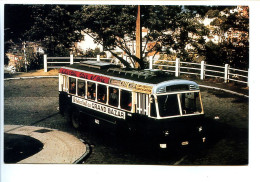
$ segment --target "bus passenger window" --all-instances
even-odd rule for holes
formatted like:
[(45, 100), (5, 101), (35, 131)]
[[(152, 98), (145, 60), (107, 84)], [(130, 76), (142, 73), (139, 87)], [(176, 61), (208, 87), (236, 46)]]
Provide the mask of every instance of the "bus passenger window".
[(74, 78), (69, 78), (69, 93), (74, 94), (76, 94), (76, 79)]
[(95, 100), (96, 98), (96, 84), (92, 82), (88, 82), (88, 89), (87, 98), (90, 99)]
[(78, 80), (78, 96), (80, 96), (84, 97), (85, 95), (85, 81), (83, 80)]
[(99, 102), (101, 102), (106, 103), (107, 95), (107, 87), (104, 85), (98, 84), (97, 92), (98, 90), (97, 95), (98, 93), (98, 97), (97, 97)]
[(109, 105), (115, 106), (118, 107), (119, 95), (119, 93), (118, 88), (110, 87), (109, 88)]
[(125, 90), (121, 90), (121, 108), (124, 109), (128, 110), (130, 111), (132, 107), (132, 96), (131, 92)]

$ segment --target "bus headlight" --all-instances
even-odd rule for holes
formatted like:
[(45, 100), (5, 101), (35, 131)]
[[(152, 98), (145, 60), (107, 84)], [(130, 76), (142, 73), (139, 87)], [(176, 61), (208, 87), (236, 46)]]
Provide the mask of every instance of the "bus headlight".
[(171, 133), (170, 132), (166, 130), (166, 131), (163, 132), (165, 136), (167, 136)]
[(164, 149), (167, 148), (167, 144), (160, 144), (160, 148)]

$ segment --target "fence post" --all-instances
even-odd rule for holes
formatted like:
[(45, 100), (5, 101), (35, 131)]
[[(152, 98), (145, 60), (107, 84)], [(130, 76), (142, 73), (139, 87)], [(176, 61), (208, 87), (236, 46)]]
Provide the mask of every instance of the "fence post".
[(176, 62), (175, 71), (175, 76), (178, 77), (179, 77), (180, 73), (180, 58), (176, 58)]
[(153, 56), (150, 56), (149, 59), (149, 69), (153, 69)]
[(225, 83), (229, 82), (228, 78), (229, 80), (229, 64), (225, 64), (225, 70), (224, 81)]
[(98, 63), (100, 60), (100, 55), (98, 53), (97, 58)]
[(201, 61), (201, 70), (200, 79), (203, 80), (204, 80), (205, 76), (205, 61)]
[(44, 54), (44, 72), (47, 72), (47, 56), (48, 55)]
[(70, 57), (70, 64), (72, 65), (74, 62), (73, 58), (73, 54), (71, 54)]

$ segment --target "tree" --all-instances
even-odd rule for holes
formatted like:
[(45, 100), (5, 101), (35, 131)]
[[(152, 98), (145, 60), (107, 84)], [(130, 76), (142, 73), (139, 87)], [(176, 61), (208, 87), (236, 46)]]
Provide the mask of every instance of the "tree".
[(130, 64), (124, 60), (116, 55), (112, 50), (117, 46), (123, 50), (128, 54), (132, 51), (126, 46), (127, 42), (126, 40), (126, 36), (129, 36), (130, 41), (134, 36), (136, 15), (135, 14), (136, 12), (133, 6), (119, 6), (97, 5), (91, 5), (89, 6), (83, 6), (80, 11), (75, 12), (74, 20), (73, 24), (77, 27), (78, 31), (83, 31), (92, 37), (96, 43), (99, 43), (103, 45), (104, 49), (109, 51), (115, 56), (122, 61), (121, 62), (127, 66)]
[[(130, 49), (127, 44), (130, 41), (135, 40), (135, 30), (136, 14), (137, 6), (126, 6), (122, 5), (118, 6), (102, 5), (91, 5), (89, 6), (83, 6), (82, 9), (75, 13), (74, 24), (78, 27), (78, 31), (85, 30), (83, 31), (93, 37), (96, 42), (103, 43), (104, 48), (109, 51), (127, 66), (130, 66), (127, 62), (115, 54), (112, 50), (116, 47), (120, 48), (131, 58), (133, 62), (138, 62), (142, 69), (144, 66), (144, 60), (137, 58)], [(201, 24), (189, 18), (194, 17), (194, 11), (188, 11), (190, 10), (183, 11), (183, 7), (179, 6), (141, 6), (141, 16), (142, 26), (147, 28), (149, 31), (144, 40), (146, 46), (148, 42), (155, 42), (153, 47), (147, 51), (154, 51), (156, 53), (162, 50), (162, 47), (173, 48), (185, 59), (186, 54), (185, 49), (186, 45), (190, 43), (198, 50), (200, 46), (196, 45), (203, 42), (201, 38), (197, 38), (201, 41), (192, 41), (192, 38), (187, 34), (191, 32), (195, 35), (201, 37), (206, 31)], [(77, 21), (78, 18), (82, 21)]]
[(219, 16), (220, 11), (218, 10), (211, 10), (213, 9), (209, 10), (206, 14), (207, 17), (208, 15), (208, 18), (214, 18)]
[(31, 28), (26, 32), (27, 37), (31, 40), (36, 41), (41, 41), (46, 53), (53, 56), (63, 56), (67, 55), (71, 52), (75, 42), (77, 42), (82, 39), (81, 32), (78, 32), (73, 25), (72, 15), (80, 6), (66, 5), (34, 5), (30, 7), (32, 11), (31, 16), (33, 20), (33, 24)]
[[(125, 66), (130, 67), (129, 63), (115, 53), (114, 48), (119, 46), (130, 58), (133, 63), (137, 62), (143, 68), (145, 68), (144, 60), (136, 57), (132, 49), (127, 45), (135, 39), (136, 16), (137, 14), (137, 6), (129, 5), (87, 5), (83, 6), (65, 5), (35, 5), (30, 7), (32, 11), (33, 26), (27, 33), (31, 40), (39, 40), (43, 42), (46, 49), (46, 53), (53, 56), (57, 55), (59, 56), (66, 55), (73, 50), (74, 43), (82, 39), (82, 31), (91, 36), (95, 42), (103, 45), (104, 49), (109, 51), (122, 62)], [(149, 42), (153, 42), (153, 46), (147, 51), (160, 52), (164, 47), (167, 50), (173, 49), (177, 52), (177, 56), (184, 60), (190, 60), (189, 56), (190, 54), (186, 49), (186, 45), (192, 45), (194, 53), (205, 54), (205, 41), (203, 37), (208, 34), (208, 30), (197, 20), (195, 15), (199, 13), (203, 15), (207, 14), (213, 17), (219, 15), (218, 19), (214, 22), (220, 26), (223, 31), (230, 27), (232, 22), (238, 22), (232, 20), (232, 17), (225, 18), (220, 16), (220, 11), (228, 7), (208, 6), (152, 6), (146, 5), (141, 7), (141, 14), (142, 26), (148, 29), (148, 34), (144, 37), (143, 42), (146, 46)], [(248, 22), (240, 20), (242, 22), (246, 30)]]
[[(218, 46), (220, 46), (220, 50), (219, 50), (224, 57), (222, 57), (222, 61), (223, 65), (225, 63), (229, 64), (234, 67), (243, 69), (248, 68), (249, 64), (249, 44), (248, 40), (249, 28), (249, 21), (248, 17), (244, 16), (239, 15), (241, 14), (235, 13), (230, 13), (230, 9), (234, 9), (234, 7), (229, 7), (224, 10), (227, 15), (220, 15), (210, 24), (218, 27), (221, 36), (222, 34), (224, 40), (224, 32), (228, 32), (232, 34), (236, 31), (240, 34), (242, 35), (236, 39), (230, 40), (232, 39), (228, 38), (223, 43)], [(208, 59), (209, 62), (213, 59)]]
[[(131, 59), (133, 63), (138, 62), (142, 69), (145, 67), (144, 60), (137, 58), (132, 50), (128, 45), (129, 41), (135, 40), (135, 34), (137, 6), (121, 5), (114, 6), (108, 5), (71, 6), (65, 5), (35, 5), (30, 7), (32, 13), (30, 17), (32, 18), (33, 24), (26, 34), (31, 40), (37, 40), (42, 42), (46, 53), (53, 56), (57, 55), (59, 56), (66, 55), (71, 51), (74, 44), (82, 38), (82, 31), (92, 36), (95, 42), (103, 44), (104, 49), (109, 51), (125, 65), (129, 67), (129, 63), (117, 55), (113, 50), (116, 47), (121, 48)], [(188, 54), (185, 49), (187, 44), (192, 44), (198, 51), (201, 46), (197, 45), (203, 43), (201, 37), (205, 30), (199, 23), (190, 18), (194, 17), (195, 10), (200, 8), (193, 8), (193, 10), (189, 10), (190, 7), (185, 9), (180, 6), (141, 6), (142, 22), (142, 26), (148, 28), (149, 31), (144, 40), (145, 44), (149, 42), (155, 42), (149, 51), (160, 52), (164, 46), (168, 49), (172, 48), (177, 51), (179, 56), (186, 60)], [(199, 36), (198, 41), (193, 41), (189, 34), (191, 31), (194, 35)]]

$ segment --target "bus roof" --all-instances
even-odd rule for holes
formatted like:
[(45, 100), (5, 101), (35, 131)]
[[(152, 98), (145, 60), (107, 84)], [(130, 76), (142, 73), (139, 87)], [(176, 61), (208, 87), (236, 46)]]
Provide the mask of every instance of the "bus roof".
[(97, 61), (87, 61), (89, 62), (94, 62), (91, 65), (85, 64), (78, 63), (80, 64), (75, 64), (63, 67), (68, 69), (73, 68), (71, 69), (76, 69), (79, 71), (83, 71), (97, 73), (108, 76), (117, 77), (121, 79), (126, 79), (134, 81), (136, 81), (149, 84), (157, 84), (165, 81), (172, 80), (181, 80), (177, 78), (173, 75), (174, 74), (164, 72), (160, 70), (144, 70), (119, 68), (117, 65), (109, 63), (104, 62), (106, 63), (100, 61), (99, 65), (94, 63), (97, 63)]
[(139, 82), (140, 87), (146, 85), (148, 90), (152, 89), (154, 93), (162, 93), (162, 88), (170, 90), (172, 85), (176, 91), (177, 86), (179, 90), (198, 90), (199, 88), (196, 82), (176, 78), (174, 74), (165, 72), (161, 70), (148, 70), (129, 69), (121, 68), (115, 64), (109, 63), (102, 61), (99, 62), (95, 61), (85, 61), (78, 64), (75, 64), (63, 67), (60, 69), (73, 70), (77, 72), (82, 72), (95, 74), (102, 75), (103, 79), (110, 78), (110, 83), (113, 79), (113, 84), (117, 84), (116, 81), (122, 81), (126, 80), (126, 82)]

